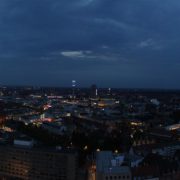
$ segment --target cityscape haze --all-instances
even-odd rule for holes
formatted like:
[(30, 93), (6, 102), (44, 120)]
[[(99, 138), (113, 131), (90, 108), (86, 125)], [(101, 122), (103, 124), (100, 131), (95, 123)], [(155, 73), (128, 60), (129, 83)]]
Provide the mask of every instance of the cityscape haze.
[(30, 0), (0, 0), (0, 179), (5, 180), (180, 180), (180, 174), (180, 56), (179, 50), (180, 44), (180, 1), (175, 0)]

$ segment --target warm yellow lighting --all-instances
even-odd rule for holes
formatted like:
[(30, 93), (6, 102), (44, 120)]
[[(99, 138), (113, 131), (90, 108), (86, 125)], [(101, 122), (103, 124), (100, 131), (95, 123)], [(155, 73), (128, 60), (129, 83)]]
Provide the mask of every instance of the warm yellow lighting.
[(87, 144), (84, 148), (84, 150), (87, 150), (88, 148)]
[(131, 125), (134, 126), (141, 126), (143, 124), (140, 122), (131, 122)]

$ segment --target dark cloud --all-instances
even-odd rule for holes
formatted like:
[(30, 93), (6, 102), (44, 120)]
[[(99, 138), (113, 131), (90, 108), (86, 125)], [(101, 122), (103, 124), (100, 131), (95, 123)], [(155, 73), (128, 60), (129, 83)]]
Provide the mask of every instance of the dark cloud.
[(168, 0), (138, 0), (134, 1), (130, 0), (60, 0), (33, 0), (29, 1), (19, 0), (1, 0), (0, 5), (0, 74), (2, 83), (7, 84), (55, 85), (62, 86), (70, 84), (71, 80), (75, 78), (82, 87), (95, 82), (101, 86), (128, 87), (153, 87), (180, 88), (176, 82), (180, 73), (179, 69), (180, 21), (180, 2), (177, 0), (172, 1)]

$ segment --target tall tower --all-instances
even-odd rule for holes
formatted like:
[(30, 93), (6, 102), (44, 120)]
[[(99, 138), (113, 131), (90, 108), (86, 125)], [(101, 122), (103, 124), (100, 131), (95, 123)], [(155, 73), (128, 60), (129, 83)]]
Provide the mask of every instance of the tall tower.
[(90, 94), (91, 98), (97, 98), (98, 94), (98, 90), (96, 85), (94, 83), (91, 87), (91, 91)]
[(73, 99), (75, 99), (75, 92), (76, 84), (76, 80), (72, 80), (72, 89)]

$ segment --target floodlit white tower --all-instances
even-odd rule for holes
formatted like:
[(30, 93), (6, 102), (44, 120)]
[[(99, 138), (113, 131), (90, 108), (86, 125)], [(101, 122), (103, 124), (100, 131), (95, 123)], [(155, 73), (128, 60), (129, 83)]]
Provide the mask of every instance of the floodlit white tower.
[(73, 100), (75, 97), (75, 92), (76, 84), (76, 80), (72, 80), (72, 86), (73, 96)]

